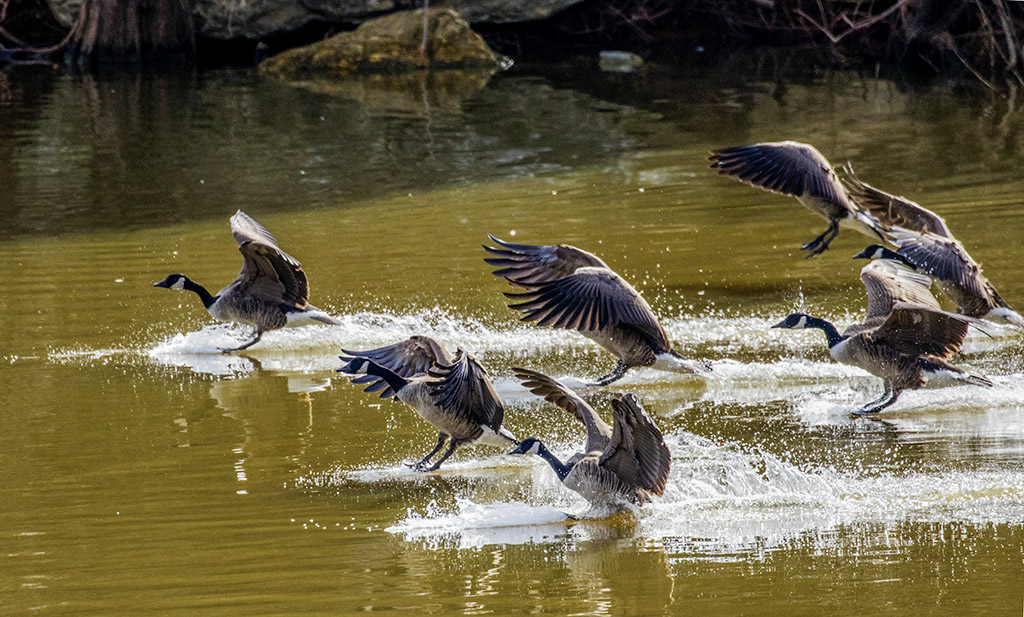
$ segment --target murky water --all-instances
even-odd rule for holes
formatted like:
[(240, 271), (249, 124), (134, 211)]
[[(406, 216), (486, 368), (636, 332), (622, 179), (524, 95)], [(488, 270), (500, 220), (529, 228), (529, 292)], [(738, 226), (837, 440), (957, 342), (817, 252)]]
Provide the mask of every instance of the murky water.
[[(493, 79), (388, 89), (369, 83), (286, 85), (236, 70), (167, 77), (79, 77), (20, 67), (0, 72), (0, 384), (4, 430), (0, 432), (0, 613), (14, 614), (453, 614), (652, 615), (703, 614), (1020, 614), (1024, 597), (1024, 342), (1011, 332), (971, 336), (958, 363), (991, 376), (996, 388), (959, 387), (908, 393), (877, 419), (852, 419), (847, 413), (880, 393), (880, 382), (860, 371), (831, 363), (820, 334), (767, 328), (797, 306), (846, 324), (860, 318), (866, 303), (854, 259), (867, 240), (845, 231), (822, 258), (805, 261), (797, 248), (825, 226), (798, 204), (708, 173), (705, 156), (714, 147), (790, 137), (814, 143), (836, 162), (852, 159), (863, 179), (939, 210), (1011, 304), (1024, 305), (1019, 212), (1024, 186), (1024, 115), (1011, 100), (939, 85), (913, 87), (850, 73), (789, 75), (784, 64), (738, 62), (697, 69), (650, 68), (640, 75), (602, 75), (586, 65), (521, 68)], [(646, 370), (631, 372), (615, 389), (635, 392), (665, 431), (674, 459), (667, 495), (639, 512), (567, 523), (564, 513), (586, 510), (543, 464), (482, 446), (460, 450), (438, 474), (415, 474), (402, 465), (433, 447), (434, 435), (409, 409), (362, 393), (334, 372), (340, 348), (369, 348), (422, 332), (474, 352), (490, 368), (516, 434), (542, 436), (558, 454), (570, 453), (583, 434), (565, 413), (537, 402), (511, 378), (512, 365), (541, 369), (575, 384), (607, 372), (614, 360), (580, 335), (519, 324), (482, 259), (487, 232), (524, 242), (568, 242), (598, 253), (645, 294), (681, 351), (713, 362), (714, 376), (706, 381)], [(196, 300), (150, 286), (177, 270), (216, 290), (235, 276), (241, 263), (226, 220), (239, 207), (264, 223), (307, 269), (314, 303), (338, 316), (345, 325), (272, 332), (244, 355), (213, 352), (242, 333), (213, 324)]]

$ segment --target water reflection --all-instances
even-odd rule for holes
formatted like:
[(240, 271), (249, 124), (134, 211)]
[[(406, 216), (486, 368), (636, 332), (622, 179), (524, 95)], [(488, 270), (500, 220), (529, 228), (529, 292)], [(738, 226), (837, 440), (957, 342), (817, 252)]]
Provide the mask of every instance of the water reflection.
[[(871, 377), (830, 361), (817, 339), (779, 336), (767, 327), (797, 306), (847, 324), (861, 317), (863, 292), (850, 256), (864, 246), (839, 238), (831, 256), (804, 261), (795, 253), (810, 215), (787, 200), (723, 182), (705, 170), (710, 147), (788, 137), (811, 141), (836, 160), (852, 158), (866, 179), (925, 202), (945, 216), (1010, 301), (1024, 296), (1019, 270), (1022, 119), (1011, 103), (940, 86), (925, 90), (851, 73), (811, 74), (785, 81), (787, 67), (768, 60), (664, 75), (656, 64), (635, 75), (599, 76), (572, 67), (497, 76), (478, 92), (401, 101), (397, 113), (377, 113), (376, 94), (316, 92), (231, 71), (162, 77), (82, 77), (0, 70), (0, 174), (4, 176), (0, 294), (0, 388), (8, 431), (0, 432), (5, 501), (0, 528), (12, 545), (4, 563), (14, 584), (0, 602), (16, 614), (38, 606), (133, 615), (143, 605), (167, 613), (349, 613), (369, 606), (393, 612), (598, 613), (656, 612), (783, 613), (799, 602), (845, 614), (877, 613), (880, 598), (901, 613), (955, 606), (1001, 615), (1020, 605), (1005, 593), (1020, 582), (1024, 433), (1021, 340), (1015, 333), (968, 341), (962, 361), (999, 382), (991, 390), (952, 388), (914, 393), (879, 421), (849, 419), (847, 411), (878, 391)], [(517, 324), (481, 258), (486, 232), (505, 232), (598, 248), (641, 290), (684, 353), (713, 359), (715, 377), (702, 385), (651, 370), (626, 376), (620, 389), (639, 393), (671, 443), (673, 469), (665, 498), (623, 518), (566, 522), (580, 502), (546, 467), (484, 448), (461, 450), (442, 474), (414, 474), (401, 465), (432, 438), (427, 427), (398, 404), (376, 403), (335, 375), (339, 348), (374, 348), (421, 333), (465, 347), (489, 366), (516, 434), (544, 436), (563, 454), (582, 439), (575, 421), (532, 403), (509, 369), (520, 364), (563, 378), (602, 374), (612, 362), (580, 335)], [(151, 290), (175, 251), (220, 281), (238, 274), (238, 256), (223, 247), (226, 219), (237, 206), (255, 207), (282, 236), (299, 237), (321, 301), (344, 326), (275, 332), (246, 354), (207, 353), (229, 334), (194, 306), (185, 312)]]

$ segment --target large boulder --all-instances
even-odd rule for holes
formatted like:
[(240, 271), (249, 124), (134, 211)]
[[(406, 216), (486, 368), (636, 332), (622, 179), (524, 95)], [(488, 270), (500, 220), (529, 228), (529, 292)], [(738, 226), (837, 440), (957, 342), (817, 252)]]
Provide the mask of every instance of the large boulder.
[[(218, 39), (246, 38), (256, 40), (272, 35), (292, 32), (312, 22), (341, 23), (359, 23), (388, 12), (409, 9), (420, 3), (409, 0), (192, 0), (197, 22), (197, 34)], [(453, 8), (470, 22), (518, 22), (542, 19), (583, 0), (436, 0), (430, 5)], [(73, 23), (82, 0), (47, 0), (59, 20), (69, 27)]]
[(354, 31), (341, 33), (322, 41), (283, 52), (264, 61), (259, 68), (263, 72), (280, 76), (294, 78), (312, 75), (389, 74), (403, 73), (419, 69), (472, 69), (497, 70), (507, 65), (508, 60), (492, 51), (483, 39), (453, 10), (432, 8), (428, 11), (426, 46), (423, 50), (424, 10), (408, 11), (387, 15), (364, 23)]

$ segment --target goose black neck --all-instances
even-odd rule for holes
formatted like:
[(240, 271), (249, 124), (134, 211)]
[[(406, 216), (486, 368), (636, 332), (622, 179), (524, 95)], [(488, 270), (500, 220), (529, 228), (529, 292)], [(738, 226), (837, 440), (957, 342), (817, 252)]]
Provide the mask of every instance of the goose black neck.
[(827, 339), (828, 345), (830, 348), (843, 341), (845, 337), (841, 336), (833, 324), (826, 320), (814, 317), (808, 317), (806, 323), (805, 327), (822, 329)]
[(917, 266), (906, 257), (898, 252), (882, 247), (881, 258), (893, 260), (899, 262), (912, 269), (916, 269)]
[(372, 375), (379, 377), (382, 379), (397, 393), (409, 383), (406, 379), (386, 368), (364, 358), (366, 373)]
[(183, 289), (191, 291), (197, 294), (200, 298), (205, 308), (209, 309), (217, 300), (219, 296), (213, 296), (202, 286), (187, 278), (184, 278)]
[(556, 473), (560, 481), (564, 481), (567, 476), (574, 466), (564, 464), (553, 454), (549, 451), (543, 443), (538, 442), (538, 455), (548, 463)]

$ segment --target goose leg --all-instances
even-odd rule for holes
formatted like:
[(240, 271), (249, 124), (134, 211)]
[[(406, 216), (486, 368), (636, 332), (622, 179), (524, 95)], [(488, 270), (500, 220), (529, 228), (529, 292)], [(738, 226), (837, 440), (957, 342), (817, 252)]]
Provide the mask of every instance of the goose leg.
[(441, 465), (455, 450), (458, 446), (465, 442), (465, 440), (457, 440), (453, 438), (449, 440), (449, 445), (445, 452), (430, 468), (425, 470), (431, 472), (437, 470)]
[(587, 387), (599, 387), (606, 386), (623, 377), (630, 367), (622, 361), (619, 360), (613, 370), (593, 383), (587, 384)]
[(259, 341), (262, 337), (263, 331), (257, 328), (253, 339), (249, 341), (238, 347), (225, 349), (220, 350), (224, 353), (227, 353), (244, 350), (250, 347)]
[(828, 249), (830, 243), (839, 234), (839, 229), (838, 220), (834, 219), (830, 221), (828, 229), (809, 243), (804, 244), (801, 248), (804, 250), (810, 251), (807, 257), (809, 258), (820, 254)]
[(878, 399), (867, 404), (861, 408), (853, 412), (853, 415), (865, 415), (877, 413), (895, 403), (901, 392), (901, 391), (887, 384), (885, 393)]
[(421, 460), (419, 462), (410, 464), (408, 463), (405, 465), (418, 471), (427, 471), (427, 464), (432, 457), (441, 449), (448, 437), (443, 433), (439, 433), (436, 447)]

